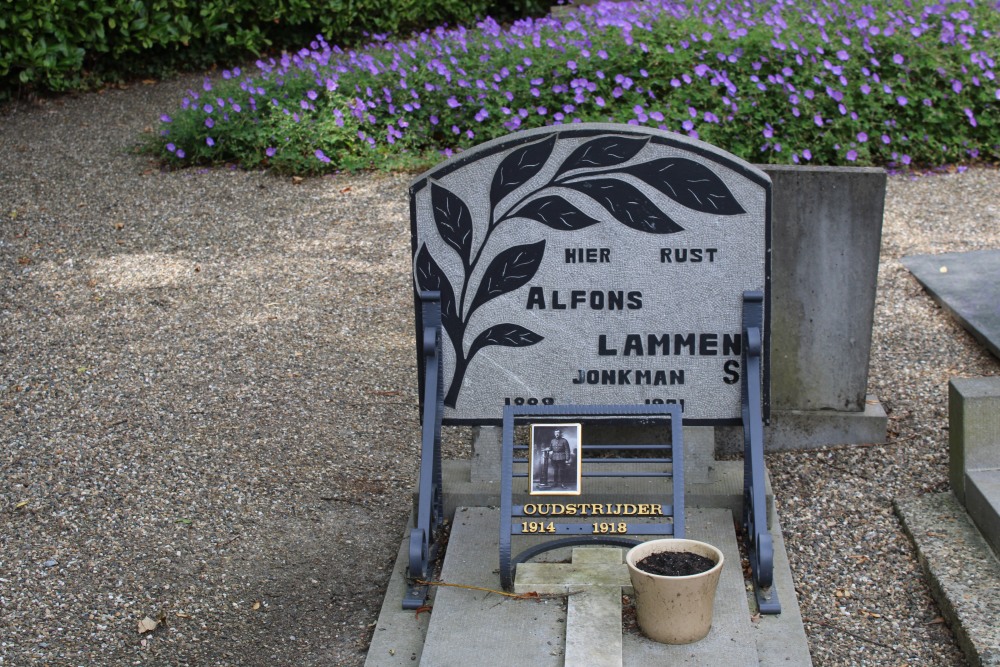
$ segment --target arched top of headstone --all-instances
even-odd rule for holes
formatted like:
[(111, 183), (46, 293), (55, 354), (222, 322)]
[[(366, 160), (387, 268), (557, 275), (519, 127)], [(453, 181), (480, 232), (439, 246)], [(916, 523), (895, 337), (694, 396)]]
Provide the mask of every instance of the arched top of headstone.
[(680, 403), (690, 423), (738, 423), (742, 294), (752, 289), (767, 292), (770, 266), (770, 179), (756, 167), (711, 145), (676, 134), (629, 125), (573, 124), (526, 131), (482, 144), (448, 160), (419, 176), (410, 186), (414, 291), (441, 293), (445, 424), (498, 423), (505, 403), (589, 404)]

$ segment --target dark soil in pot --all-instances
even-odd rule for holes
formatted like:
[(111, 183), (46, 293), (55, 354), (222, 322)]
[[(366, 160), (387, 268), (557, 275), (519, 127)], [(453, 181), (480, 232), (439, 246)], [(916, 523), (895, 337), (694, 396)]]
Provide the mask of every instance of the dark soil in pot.
[(688, 576), (702, 573), (714, 567), (716, 562), (706, 557), (689, 552), (674, 552), (667, 551), (650, 554), (636, 563), (636, 567), (641, 571), (660, 576)]

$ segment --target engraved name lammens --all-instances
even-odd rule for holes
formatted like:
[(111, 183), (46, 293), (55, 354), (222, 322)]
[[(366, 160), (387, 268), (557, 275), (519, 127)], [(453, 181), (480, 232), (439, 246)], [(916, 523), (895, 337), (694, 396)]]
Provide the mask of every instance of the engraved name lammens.
[[(679, 209), (715, 216), (740, 216), (747, 213), (722, 179), (702, 162), (679, 156), (643, 158), (652, 136), (605, 135), (579, 143), (567, 156), (554, 150), (564, 133), (551, 132), (544, 139), (527, 143), (505, 154), (490, 178), (484, 217), (471, 212), (482, 210), (432, 178), (429, 183), (431, 216), (442, 243), (436, 246), (437, 257), (421, 242), (414, 255), (414, 278), (418, 291), (435, 291), (441, 294), (442, 327), (454, 353), (453, 374), (445, 379), (445, 406), (455, 409), (467, 371), (482, 350), (490, 346), (525, 348), (539, 344), (545, 337), (523, 324), (475, 318), (478, 311), (497, 298), (525, 287), (535, 278), (546, 252), (546, 239), (512, 245), (497, 252), (491, 246), (503, 226), (540, 224), (568, 235), (598, 224), (620, 224), (626, 228), (651, 235), (681, 234), (686, 229), (637, 186), (672, 200)], [(540, 313), (580, 310), (631, 312), (642, 309), (648, 301), (644, 293), (627, 285), (610, 289), (571, 289), (530, 284), (524, 303), (525, 309)], [(697, 262), (717, 265), (719, 250), (714, 247), (690, 252), (656, 248), (657, 265)], [(601, 264), (612, 262), (610, 249), (576, 247), (569, 238), (559, 251), (559, 261)], [(441, 252), (454, 253), (446, 272)], [(530, 236), (530, 229), (513, 237), (523, 239)], [(586, 382), (586, 371), (579, 376)]]

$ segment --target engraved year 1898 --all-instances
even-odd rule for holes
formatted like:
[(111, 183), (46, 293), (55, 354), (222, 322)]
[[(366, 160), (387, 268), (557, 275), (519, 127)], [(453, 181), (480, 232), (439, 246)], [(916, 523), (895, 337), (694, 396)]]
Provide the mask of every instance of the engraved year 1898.
[(532, 406), (541, 405), (550, 406), (554, 404), (554, 398), (550, 397), (539, 398), (535, 397), (504, 397), (505, 405), (510, 405), (521, 406), (525, 405)]

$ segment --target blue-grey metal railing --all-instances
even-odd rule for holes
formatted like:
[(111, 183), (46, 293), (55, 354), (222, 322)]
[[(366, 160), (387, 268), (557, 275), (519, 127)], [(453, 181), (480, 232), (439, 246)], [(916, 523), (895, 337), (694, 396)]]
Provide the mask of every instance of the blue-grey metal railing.
[[(563, 547), (596, 544), (630, 547), (642, 541), (624, 535), (658, 535), (684, 537), (684, 487), (681, 407), (675, 404), (653, 405), (618, 405), (506, 406), (504, 410), (501, 470), (501, 502), (499, 535), (501, 584), (507, 591), (513, 587), (517, 564), (550, 550)], [(582, 465), (654, 463), (665, 465), (662, 471), (583, 471), (583, 477), (658, 477), (672, 480), (672, 492), (668, 493), (664, 487), (664, 502), (657, 506), (658, 512), (655, 516), (622, 515), (595, 511), (587, 514), (585, 523), (575, 519), (568, 521), (552, 516), (546, 517), (543, 535), (562, 536), (532, 546), (515, 555), (511, 551), (513, 538), (525, 535), (539, 536), (538, 532), (525, 532), (515, 518), (535, 521), (525, 511), (525, 504), (513, 505), (513, 479), (528, 477), (528, 473), (514, 471), (514, 429), (517, 424), (528, 423), (539, 418), (566, 421), (571, 419), (586, 423), (605, 421), (609, 418), (627, 419), (630, 424), (669, 420), (671, 431), (670, 444), (660, 445), (580, 445)], [(670, 456), (635, 459), (618, 457), (599, 458), (582, 456), (587, 449), (594, 450), (623, 451), (634, 449), (640, 451), (669, 450)], [(612, 523), (617, 534), (596, 533), (593, 524), (595, 520), (599, 524)], [(624, 503), (594, 503), (590, 507), (620, 506)], [(517, 459), (518, 463), (532, 464), (528, 459)]]

